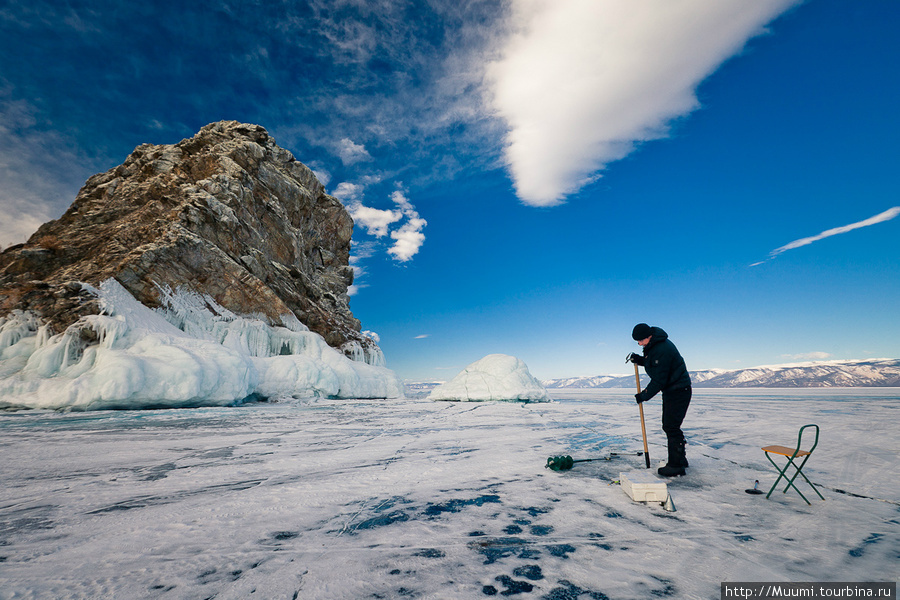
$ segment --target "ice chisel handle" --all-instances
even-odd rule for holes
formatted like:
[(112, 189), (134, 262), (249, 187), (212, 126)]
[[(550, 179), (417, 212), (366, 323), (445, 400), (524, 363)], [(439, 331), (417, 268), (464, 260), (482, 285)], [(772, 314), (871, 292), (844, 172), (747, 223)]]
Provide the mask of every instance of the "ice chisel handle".
[[(643, 408), (643, 403), (638, 403), (640, 415), (642, 433), (646, 468), (650, 469), (650, 459), (647, 440)], [(641, 392), (640, 378), (637, 363), (633, 363), (634, 365), (636, 386), (637, 388), (637, 393)]]

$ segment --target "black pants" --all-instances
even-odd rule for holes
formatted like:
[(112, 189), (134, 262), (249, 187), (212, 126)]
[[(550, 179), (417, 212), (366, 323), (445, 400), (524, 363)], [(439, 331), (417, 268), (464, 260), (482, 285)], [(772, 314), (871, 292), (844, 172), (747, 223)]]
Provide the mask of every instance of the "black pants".
[(689, 407), (692, 395), (692, 388), (689, 386), (684, 388), (665, 390), (662, 394), (662, 427), (667, 436), (668, 458), (668, 465), (686, 467), (687, 463), (685, 448), (685, 438), (681, 426)]

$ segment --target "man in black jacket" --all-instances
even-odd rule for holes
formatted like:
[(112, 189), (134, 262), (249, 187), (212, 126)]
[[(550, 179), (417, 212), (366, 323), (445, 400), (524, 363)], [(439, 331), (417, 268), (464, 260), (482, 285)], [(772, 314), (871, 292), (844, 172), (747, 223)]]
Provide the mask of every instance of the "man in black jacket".
[(658, 327), (651, 327), (643, 322), (634, 327), (632, 337), (643, 349), (643, 356), (633, 353), (627, 358), (632, 362), (644, 367), (650, 378), (650, 382), (643, 391), (635, 395), (636, 401), (642, 403), (662, 391), (662, 427), (667, 436), (668, 460), (666, 465), (658, 469), (658, 474), (669, 477), (685, 474), (685, 469), (689, 466), (686, 458), (685, 439), (681, 426), (689, 406), (692, 395), (691, 380), (683, 359), (676, 347), (668, 338), (667, 332)]

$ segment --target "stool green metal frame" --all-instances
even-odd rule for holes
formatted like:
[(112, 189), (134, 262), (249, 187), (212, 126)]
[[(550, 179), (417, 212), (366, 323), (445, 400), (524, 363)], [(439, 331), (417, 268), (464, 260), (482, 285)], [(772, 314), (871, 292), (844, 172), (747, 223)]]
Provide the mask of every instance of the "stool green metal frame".
[[(782, 493), (786, 493), (788, 489), (793, 487), (802, 498), (809, 504), (811, 503), (794, 484), (794, 481), (799, 474), (807, 482), (821, 499), (825, 500), (815, 486), (805, 475), (802, 470), (818, 443), (819, 433), (819, 427), (813, 423), (800, 427), (796, 449), (777, 445), (762, 447), (766, 457), (779, 472), (779, 476), (766, 496), (768, 500), (782, 478), (788, 479), (787, 470), (792, 465), (796, 470)], [(801, 450), (804, 430), (810, 427), (815, 427), (815, 439), (810, 450)], [(787, 457), (787, 462), (783, 468), (779, 467), (777, 463), (771, 458), (770, 454), (777, 454)], [(793, 460), (800, 457), (804, 457), (798, 466)]]

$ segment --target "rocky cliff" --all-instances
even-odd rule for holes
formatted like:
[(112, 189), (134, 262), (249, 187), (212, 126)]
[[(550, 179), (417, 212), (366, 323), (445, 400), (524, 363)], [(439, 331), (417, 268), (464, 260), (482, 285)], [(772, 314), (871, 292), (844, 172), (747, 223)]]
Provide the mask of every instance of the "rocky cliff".
[(82, 289), (81, 282), (94, 286), (112, 277), (144, 305), (153, 308), (164, 302), (163, 288), (188, 290), (212, 298), (219, 306), (239, 315), (250, 315), (272, 325), (281, 325), (290, 314), (344, 353), (366, 361), (381, 353), (374, 342), (360, 333), (360, 324), (350, 311), (347, 290), (354, 277), (348, 258), (353, 222), (343, 206), (326, 192), (311, 170), (278, 145), (261, 126), (225, 121), (204, 126), (195, 136), (172, 145), (141, 145), (121, 165), (89, 179), (62, 218), (45, 224), (24, 244), (8, 248), (0, 256), (0, 317), (14, 309), (33, 311), (59, 333), (83, 316), (100, 312), (96, 296)]

